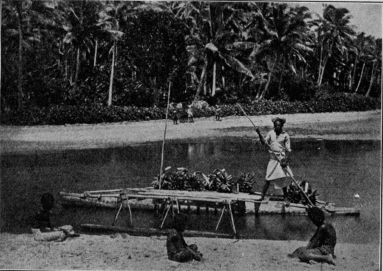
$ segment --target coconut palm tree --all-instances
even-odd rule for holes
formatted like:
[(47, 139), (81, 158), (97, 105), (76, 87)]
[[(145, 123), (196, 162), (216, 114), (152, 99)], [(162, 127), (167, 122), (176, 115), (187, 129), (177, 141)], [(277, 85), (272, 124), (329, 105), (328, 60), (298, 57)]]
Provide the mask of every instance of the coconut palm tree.
[(379, 67), (380, 68), (382, 63), (381, 61), (382, 41), (382, 39), (376, 39), (373, 47), (372, 56), (373, 57), (372, 62), (373, 65), (372, 66), (370, 80), (368, 89), (365, 95), (366, 97), (370, 96), (371, 91), (373, 83), (374, 83), (376, 71), (379, 71)]
[(75, 58), (75, 64), (74, 79), (70, 76), (70, 81), (75, 84), (77, 83), (80, 72), (82, 60), (86, 60), (91, 59), (91, 53), (94, 46), (94, 38), (99, 30), (97, 14), (101, 3), (92, 1), (80, 0), (82, 1), (64, 2), (60, 2), (60, 9), (65, 15), (66, 22), (62, 27), (66, 33), (63, 39), (64, 44), (70, 45), (67, 49), (66, 54)]
[(41, 1), (22, 0), (18, 1), (6, 1), (2, 7), (2, 28), (4, 28), (4, 34), (2, 37), (3, 40), (7, 40), (7, 48), (5, 50), (12, 49), (17, 43), (17, 88), (18, 92), (17, 99), (17, 107), (22, 108), (25, 94), (23, 88), (24, 74), (24, 63), (25, 65), (24, 55), (26, 51), (31, 51), (35, 43), (40, 43), (43, 34), (47, 34), (47, 31), (44, 32), (39, 28), (35, 26), (42, 26), (50, 24), (50, 12), (53, 7), (51, 1)]
[(217, 74), (219, 70), (222, 76), (221, 80), (222, 84), (226, 84), (224, 74), (227, 69), (231, 69), (239, 73), (243, 74), (251, 79), (255, 78), (246, 61), (247, 56), (243, 54), (246, 50), (250, 54), (252, 47), (256, 44), (253, 42), (248, 42), (244, 31), (248, 21), (249, 13), (255, 11), (251, 9), (252, 3), (231, 4), (221, 3), (189, 2), (175, 2), (171, 7), (173, 14), (177, 17), (186, 21), (190, 29), (190, 33), (187, 38), (189, 45), (188, 47), (189, 57), (188, 65), (201, 65), (201, 73), (195, 99), (199, 97), (202, 87), (206, 86), (207, 79), (209, 74), (208, 69), (211, 69), (211, 96), (215, 96), (217, 85)]
[(360, 51), (359, 58), (362, 63), (363, 63), (359, 78), (358, 83), (355, 89), (355, 93), (358, 93), (364, 74), (365, 69), (367, 65), (371, 64), (371, 69), (373, 74), (375, 67), (376, 58), (375, 60), (376, 51), (375, 53), (376, 43), (375, 38), (371, 36), (366, 36), (362, 41), (361, 49)]
[(102, 30), (108, 35), (111, 46), (109, 51), (112, 55), (111, 65), (110, 80), (108, 94), (108, 98), (107, 105), (110, 106), (112, 105), (113, 88), (114, 74), (115, 69), (118, 50), (118, 42), (124, 34), (120, 29), (120, 25), (126, 18), (126, 14), (131, 4), (128, 2), (114, 2), (112, 1), (107, 3), (103, 10), (99, 14), (99, 20), (98, 25), (101, 26)]
[(353, 88), (355, 81), (356, 72), (359, 60), (360, 60), (364, 47), (366, 37), (364, 32), (360, 32), (362, 33), (357, 34), (355, 38), (352, 43), (352, 47), (351, 45), (350, 50), (354, 55), (355, 61), (354, 59), (352, 74), (350, 84), (350, 89), (354, 89)]
[(258, 98), (262, 98), (267, 94), (271, 80), (278, 69), (280, 72), (278, 92), (281, 86), (283, 75), (285, 70), (290, 70), (293, 74), (297, 74), (296, 69), (297, 65), (307, 63), (306, 58), (313, 50), (309, 34), (309, 26), (307, 22), (311, 15), (306, 7), (290, 7), (285, 4), (273, 4), (262, 9), (265, 24), (260, 26), (263, 33), (263, 40), (253, 53), (253, 55), (259, 55), (265, 59), (268, 63), (267, 67), (268, 73), (266, 84), (262, 92), (258, 93)]
[(328, 60), (334, 55), (342, 55), (346, 52), (347, 48), (345, 44), (353, 39), (355, 33), (352, 26), (350, 24), (350, 20), (351, 16), (346, 8), (336, 8), (330, 4), (324, 7), (323, 16), (318, 19), (313, 21), (314, 24), (317, 28), (317, 33), (318, 51), (319, 57), (318, 61), (319, 63), (317, 81), (317, 85), (320, 86), (322, 82)]

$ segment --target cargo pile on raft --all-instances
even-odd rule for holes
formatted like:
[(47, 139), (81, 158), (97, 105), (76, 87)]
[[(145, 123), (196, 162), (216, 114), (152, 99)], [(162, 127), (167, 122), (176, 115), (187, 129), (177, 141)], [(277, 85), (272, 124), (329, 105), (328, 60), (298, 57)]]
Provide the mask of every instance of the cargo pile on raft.
[(173, 171), (171, 167), (167, 167), (161, 178), (161, 188), (160, 185), (160, 178), (156, 177), (152, 185), (154, 189), (175, 190), (200, 191), (214, 191), (224, 193), (232, 193), (239, 192), (250, 193), (255, 181), (254, 179), (255, 175), (250, 173), (242, 173), (237, 180), (227, 173), (225, 169), (215, 169), (212, 173), (207, 175), (199, 171), (194, 172), (190, 172), (187, 168), (181, 167)]
[[(210, 174), (205, 174), (199, 171), (192, 172), (184, 167), (180, 167), (175, 170), (168, 166), (161, 177), (162, 178), (156, 177), (152, 185), (154, 189), (173, 190), (200, 191), (213, 191), (221, 193), (239, 193), (260, 194), (252, 190), (256, 182), (255, 173), (241, 173), (238, 178), (235, 178), (224, 169), (216, 169)], [(287, 196), (290, 203), (300, 203), (304, 205), (308, 204), (306, 199), (293, 182), (288, 187)], [(303, 181), (299, 184), (309, 198), (314, 204), (317, 203), (317, 190), (313, 190), (307, 181)], [(280, 200), (283, 198), (279, 196), (271, 196), (271, 200)]]

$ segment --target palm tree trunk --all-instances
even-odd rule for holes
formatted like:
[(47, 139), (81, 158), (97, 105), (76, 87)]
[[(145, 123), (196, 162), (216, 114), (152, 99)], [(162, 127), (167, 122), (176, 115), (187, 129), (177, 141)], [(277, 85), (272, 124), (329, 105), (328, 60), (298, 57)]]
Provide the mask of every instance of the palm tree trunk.
[(22, 23), (22, 2), (20, 1), (21, 2), (17, 2), (17, 11), (18, 17), (17, 15), (18, 23), (19, 44), (18, 47), (18, 85), (17, 83), (18, 89), (18, 103), (17, 105), (19, 109), (22, 107), (23, 99), (23, 91), (22, 86), (23, 74), (23, 48), (22, 44), (23, 40)]
[(115, 57), (115, 41), (114, 43), (112, 53), (112, 62), (111, 66), (110, 81), (109, 87), (108, 98), (107, 105), (110, 106), (112, 105), (112, 97), (113, 85), (114, 75)]
[[(316, 85), (320, 86), (322, 82), (324, 73), (325, 72), (325, 68), (329, 57), (332, 52), (332, 49), (333, 45), (332, 43), (327, 53), (324, 57), (322, 64), (322, 66), (320, 62), (321, 67), (320, 72), (320, 77), (318, 79), (318, 84)], [(322, 46), (321, 48), (321, 58), (322, 56)]]
[(95, 45), (94, 60), (93, 67), (96, 67), (97, 62), (97, 58), (98, 46), (98, 40), (96, 39)]
[(72, 87), (73, 85), (74, 77), (75, 71), (76, 73), (75, 68), (75, 64), (73, 60), (73, 56), (70, 56), (68, 68), (69, 72), (69, 82)]
[(262, 81), (261, 81), (256, 93), (255, 98), (257, 100), (260, 98), (262, 86), (263, 85)]
[(206, 80), (206, 74), (207, 64), (205, 61), (205, 64), (203, 68), (201, 73), (199, 85), (198, 86), (197, 91), (195, 95), (194, 100), (197, 101), (201, 92), (203, 85), (204, 87), (204, 83)]
[(266, 84), (264, 89), (259, 98), (263, 98), (266, 94), (268, 90), (271, 80), (276, 64), (277, 62), (278, 64), (280, 56), (278, 54), (276, 58), (276, 59), (268, 75), (267, 83)]
[(118, 55), (118, 50), (117, 41), (115, 41), (115, 67), (117, 67), (118, 63), (117, 65)]
[(213, 72), (212, 87), (212, 91), (211, 96), (214, 97), (216, 92), (216, 61), (214, 61), (213, 66)]
[(66, 56), (65, 58), (65, 62), (64, 66), (65, 64), (64, 71), (64, 75), (65, 79), (68, 79), (68, 61)]
[(323, 52), (322, 54), (323, 48), (323, 44), (321, 44), (320, 51), (320, 55), (319, 62), (318, 73), (317, 84), (319, 87), (320, 83), (321, 74), (322, 66), (322, 58)]
[(357, 93), (360, 86), (360, 84), (362, 80), (364, 70), (365, 66), (365, 62), (364, 61), (362, 68), (361, 73), (357, 87), (355, 91), (355, 93)]
[(149, 80), (151, 88), (153, 91), (153, 101), (154, 105), (158, 105), (160, 99), (161, 91), (157, 86), (157, 77), (155, 76), (151, 77), (150, 76)]
[(283, 73), (284, 62), (285, 64), (284, 59), (283, 57), (281, 65), (282, 68), (281, 73), (279, 78), (278, 89), (278, 94), (280, 93), (281, 85), (282, 85)]
[(326, 64), (327, 64), (327, 57), (325, 57), (322, 64), (321, 69), (320, 76), (318, 81), (318, 85), (319, 87), (322, 83), (324, 73)]
[(281, 71), (281, 72), (278, 85), (278, 95), (280, 92), (281, 87), (283, 76), (283, 71)]
[(75, 76), (74, 83), (77, 83), (79, 73), (80, 65), (80, 48), (77, 48), (76, 59), (76, 67)]
[(323, 64), (321, 68), (321, 71), (318, 83), (318, 86), (320, 86), (322, 82), (324, 73), (328, 58), (328, 54), (327, 57), (326, 55), (323, 61)]
[(259, 98), (260, 98), (260, 99), (264, 97), (268, 90), (269, 85), (271, 81), (272, 75), (273, 72), (271, 70), (268, 75), (268, 78), (264, 89)]
[(222, 64), (222, 88), (225, 89), (225, 82), (224, 71), (224, 67)]
[(350, 88), (351, 90), (354, 84), (356, 71), (356, 69), (358, 60), (359, 56), (360, 55), (356, 56), (354, 65), (353, 70), (351, 81), (351, 86)]
[(369, 87), (365, 95), (367, 97), (369, 96), (371, 91), (374, 79), (375, 68), (376, 66), (375, 64), (377, 63), (375, 62), (374, 61), (372, 69), (370, 82)]

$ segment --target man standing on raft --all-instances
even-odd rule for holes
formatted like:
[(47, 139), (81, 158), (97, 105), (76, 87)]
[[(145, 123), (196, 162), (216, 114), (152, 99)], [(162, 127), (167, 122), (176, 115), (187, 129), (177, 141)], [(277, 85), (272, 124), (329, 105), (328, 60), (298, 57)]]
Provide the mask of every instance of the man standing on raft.
[(287, 153), (291, 153), (290, 139), (289, 135), (283, 131), (283, 126), (286, 121), (284, 118), (277, 117), (272, 119), (274, 125), (274, 129), (269, 132), (264, 139), (257, 126), (256, 131), (258, 133), (261, 143), (269, 147), (270, 159), (268, 163), (266, 177), (266, 181), (264, 186), (262, 192), (261, 200), (263, 200), (268, 189), (272, 180), (276, 189), (282, 189), (285, 200), (287, 200), (286, 196), (287, 194), (287, 187), (289, 183), (287, 177), (292, 177), (293, 175), (287, 163)]

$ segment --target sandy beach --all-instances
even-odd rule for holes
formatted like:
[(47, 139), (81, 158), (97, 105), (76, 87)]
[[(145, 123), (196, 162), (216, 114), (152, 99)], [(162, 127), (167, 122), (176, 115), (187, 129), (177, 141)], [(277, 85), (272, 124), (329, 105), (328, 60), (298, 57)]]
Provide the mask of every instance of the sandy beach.
[[(19, 153), (52, 150), (102, 148), (116, 147), (155, 141), (162, 141), (164, 130), (165, 120), (130, 122), (99, 124), (89, 124), (50, 126), (0, 126), (0, 142), (2, 149), (2, 153)], [(345, 112), (302, 114), (294, 114), (278, 115), (286, 118), (285, 130), (289, 133), (292, 138), (309, 138), (338, 140), (342, 139), (355, 140), (379, 140), (381, 136), (381, 111), (368, 111), (364, 112)], [(215, 121), (214, 117), (196, 119), (194, 123), (182, 123), (175, 126), (169, 119), (166, 140), (183, 139), (214, 138), (227, 136), (257, 138), (252, 125), (245, 116), (233, 116), (225, 118), (221, 121)], [(271, 118), (276, 115), (263, 115), (261, 116), (251, 116), (252, 121), (265, 133), (272, 127)]]
[(62, 242), (38, 242), (33, 240), (32, 234), (10, 234), (2, 233), (0, 237), (0, 269), (45, 269), (120, 270), (238, 270), (292, 270), (296, 271), (305, 270), (379, 270), (379, 252), (377, 245), (363, 244), (337, 244), (335, 249), (337, 266), (317, 263), (309, 264), (287, 257), (288, 253), (292, 252), (295, 248), (306, 245), (306, 242), (296, 241), (243, 240), (228, 239), (186, 238), (187, 243), (196, 243), (204, 256), (203, 262), (178, 263), (167, 260), (165, 244), (166, 240), (165, 236), (157, 237), (135, 237), (124, 234), (102, 235), (85, 235)]

